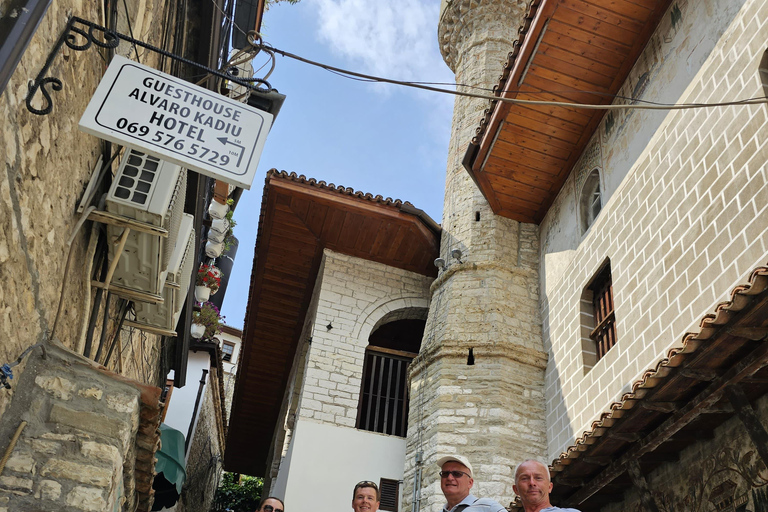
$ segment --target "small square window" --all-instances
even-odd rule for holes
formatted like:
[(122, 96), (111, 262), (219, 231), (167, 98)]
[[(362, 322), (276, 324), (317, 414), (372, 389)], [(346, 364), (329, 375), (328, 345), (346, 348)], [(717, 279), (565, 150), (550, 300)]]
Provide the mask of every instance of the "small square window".
[(234, 344), (226, 341), (222, 343), (222, 360), (225, 361), (230, 362), (233, 356), (234, 350)]

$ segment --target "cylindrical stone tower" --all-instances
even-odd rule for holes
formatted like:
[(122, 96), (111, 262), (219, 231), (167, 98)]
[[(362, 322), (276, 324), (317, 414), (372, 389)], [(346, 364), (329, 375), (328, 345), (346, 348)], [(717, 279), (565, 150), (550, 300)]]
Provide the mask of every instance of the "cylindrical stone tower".
[[(455, 453), (467, 455), (475, 468), (475, 495), (494, 498), (506, 505), (513, 499), (513, 466), (527, 458), (543, 458), (546, 448), (544, 374), (547, 358), (543, 348), (538, 298), (538, 227), (496, 216), (460, 162), (489, 102), (485, 100), (456, 97), (448, 158), (441, 253), (445, 266), (433, 284), (429, 315), (420, 354), (412, 363), (410, 377), (410, 406), (404, 488), (405, 511), (412, 512), (438, 512), (444, 501), (435, 463), (440, 455)], [(528, 0), (443, 0), (438, 35), (443, 57), (455, 74), (457, 83), (491, 89), (498, 81), (505, 61), (523, 19)], [(474, 365), (468, 364), (470, 348), (474, 357)]]

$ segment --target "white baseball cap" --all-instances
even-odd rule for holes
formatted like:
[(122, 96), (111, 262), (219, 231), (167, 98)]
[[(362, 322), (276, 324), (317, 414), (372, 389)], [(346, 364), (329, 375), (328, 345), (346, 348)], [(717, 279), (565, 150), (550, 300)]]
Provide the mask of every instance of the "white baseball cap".
[(473, 470), (472, 466), (467, 458), (461, 455), (448, 455), (442, 457), (437, 460), (437, 464), (442, 470), (442, 466), (448, 462), (456, 462), (461, 464), (465, 466), (469, 470), (468, 472), (470, 477), (473, 478)]

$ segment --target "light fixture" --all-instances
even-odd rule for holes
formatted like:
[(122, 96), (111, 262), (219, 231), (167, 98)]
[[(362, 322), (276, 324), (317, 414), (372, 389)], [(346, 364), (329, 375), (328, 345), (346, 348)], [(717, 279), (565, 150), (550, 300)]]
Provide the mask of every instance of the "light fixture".
[(330, 331), (333, 327), (332, 323), (330, 321), (329, 323), (326, 327), (327, 331)]
[(453, 249), (451, 252), (451, 254), (452, 258), (456, 259), (459, 263), (462, 263), (461, 259), (462, 255), (462, 251), (459, 249)]
[(445, 260), (439, 257), (434, 260), (434, 264), (439, 270), (443, 270), (445, 268), (446, 264)]

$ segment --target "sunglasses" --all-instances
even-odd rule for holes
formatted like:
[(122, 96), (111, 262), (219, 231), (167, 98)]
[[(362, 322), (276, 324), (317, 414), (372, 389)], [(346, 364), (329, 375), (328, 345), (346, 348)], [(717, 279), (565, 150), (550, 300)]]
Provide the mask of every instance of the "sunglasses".
[(270, 505), (264, 505), (263, 508), (264, 512), (283, 512), (283, 510), (279, 508), (276, 509)]
[(462, 471), (455, 470), (452, 470), (448, 471), (440, 471), (439, 474), (441, 478), (448, 478), (448, 476), (452, 476), (456, 479), (460, 479), (463, 474), (469, 477), (471, 476), (467, 473)]
[(371, 481), (362, 481), (358, 483), (355, 487), (359, 488), (364, 487), (372, 487), (378, 490), (378, 486), (375, 482)]

